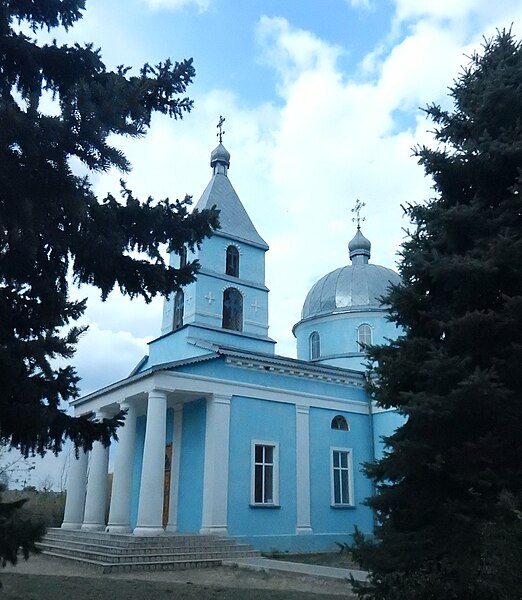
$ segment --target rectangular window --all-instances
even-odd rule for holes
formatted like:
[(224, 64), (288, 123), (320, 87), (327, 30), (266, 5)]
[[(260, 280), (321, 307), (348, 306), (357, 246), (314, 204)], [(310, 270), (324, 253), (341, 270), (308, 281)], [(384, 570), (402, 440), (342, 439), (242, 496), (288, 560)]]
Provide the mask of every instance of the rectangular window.
[(350, 449), (332, 448), (331, 461), (332, 483), (332, 505), (337, 506), (353, 506), (352, 453)]
[(276, 505), (278, 502), (278, 448), (277, 444), (270, 442), (253, 441), (252, 444), (252, 486), (251, 503), (257, 505)]

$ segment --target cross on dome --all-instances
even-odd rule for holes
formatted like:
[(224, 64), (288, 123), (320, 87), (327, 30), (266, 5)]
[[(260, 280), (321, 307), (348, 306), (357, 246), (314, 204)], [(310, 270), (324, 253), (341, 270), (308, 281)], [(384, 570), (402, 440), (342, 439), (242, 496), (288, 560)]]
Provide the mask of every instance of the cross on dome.
[(356, 217), (352, 218), (352, 222), (356, 222), (357, 224), (357, 229), (360, 230), (360, 223), (361, 221), (365, 221), (365, 217), (361, 217), (360, 214), (362, 208), (366, 206), (366, 203), (362, 202), (358, 199), (357, 198), (354, 208), (350, 210), (352, 211), (350, 212), (355, 213)]

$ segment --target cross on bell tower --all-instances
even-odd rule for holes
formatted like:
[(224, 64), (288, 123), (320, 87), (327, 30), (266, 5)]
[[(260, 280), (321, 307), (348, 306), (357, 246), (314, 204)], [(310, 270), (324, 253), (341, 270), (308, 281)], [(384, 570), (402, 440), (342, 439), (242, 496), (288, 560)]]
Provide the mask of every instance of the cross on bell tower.
[(226, 132), (222, 129), (223, 123), (224, 123), (226, 119), (222, 116), (220, 115), (219, 121), (216, 127), (219, 129), (219, 132), (216, 134), (219, 139), (219, 142), (222, 143), (222, 138), (225, 133)]

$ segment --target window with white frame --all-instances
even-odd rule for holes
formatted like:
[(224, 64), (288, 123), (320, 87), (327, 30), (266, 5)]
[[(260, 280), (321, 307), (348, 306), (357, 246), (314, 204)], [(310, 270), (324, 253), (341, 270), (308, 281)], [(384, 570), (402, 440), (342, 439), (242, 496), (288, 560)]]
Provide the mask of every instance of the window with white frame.
[(187, 264), (187, 247), (185, 246), (183, 246), (180, 252), (180, 268), (182, 268), (186, 266)]
[(235, 246), (231, 245), (226, 248), (226, 262), (225, 271), (227, 275), (230, 275), (235, 277), (239, 277), (239, 250)]
[(180, 328), (183, 326), (184, 306), (184, 294), (182, 290), (179, 290), (176, 294), (174, 300), (173, 328), (175, 330)]
[(240, 291), (235, 288), (226, 288), (223, 293), (222, 327), (225, 329), (239, 331), (243, 331), (243, 297)]
[(252, 480), (251, 503), (255, 505), (266, 506), (278, 505), (278, 445), (272, 442), (256, 441), (252, 441)]
[(365, 352), (368, 347), (372, 345), (372, 330), (369, 324), (363, 324), (358, 327), (357, 334), (358, 352)]
[(310, 336), (309, 340), (310, 348), (310, 360), (316, 360), (320, 358), (320, 352), (321, 354), (320, 345), (320, 336), (318, 332), (314, 331)]
[(332, 506), (353, 506), (353, 480), (352, 457), (352, 453), (351, 449), (341, 448), (331, 448), (331, 488)]
[(349, 424), (346, 418), (342, 415), (337, 415), (332, 419), (331, 424), (331, 429), (349, 431), (350, 429)]

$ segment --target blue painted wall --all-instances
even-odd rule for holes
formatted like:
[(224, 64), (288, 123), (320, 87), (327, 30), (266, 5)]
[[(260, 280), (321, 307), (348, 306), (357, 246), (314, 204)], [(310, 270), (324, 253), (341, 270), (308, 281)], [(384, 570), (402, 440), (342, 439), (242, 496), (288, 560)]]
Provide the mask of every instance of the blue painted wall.
[[(311, 519), (313, 531), (317, 534), (338, 532), (352, 534), (355, 523), (362, 531), (371, 532), (373, 523), (371, 511), (361, 503), (372, 493), (371, 484), (361, 471), (361, 463), (371, 460), (371, 448), (368, 416), (346, 412), (342, 412), (310, 407), (310, 463), (311, 485)], [(330, 456), (332, 447), (352, 449), (353, 455), (353, 484), (355, 508), (331, 508), (331, 467)], [(343, 415), (351, 426), (349, 431), (331, 430), (331, 420), (338, 414)]]
[[(233, 287), (239, 290), (243, 298), (243, 333), (267, 339), (268, 329), (268, 290), (264, 284), (265, 274), (265, 249), (243, 242), (230, 239), (217, 234), (202, 243), (201, 248), (188, 256), (189, 260), (197, 258), (202, 266), (196, 281), (184, 288), (184, 324), (221, 329), (222, 323), (223, 292), (226, 288)], [(226, 275), (226, 250), (229, 245), (235, 246), (239, 253), (239, 277)], [(164, 334), (171, 330), (172, 325), (174, 295), (164, 300), (162, 333)], [(179, 257), (171, 253), (171, 264), (179, 265)], [(236, 346), (241, 347), (249, 347), (244, 345), (244, 338), (237, 337)], [(273, 352), (273, 345), (265, 348), (257, 348), (257, 351)], [(158, 360), (154, 357), (151, 364), (158, 364)], [(227, 342), (223, 339), (220, 343), (231, 343), (230, 338)], [(176, 356), (166, 360), (177, 360)], [(188, 356), (193, 355), (189, 349)], [(175, 343), (172, 338), (169, 343)]]
[[(212, 377), (233, 382), (242, 382), (261, 385), (270, 389), (279, 390), (297, 391), (312, 394), (319, 398), (329, 398), (333, 397), (361, 402), (362, 407), (366, 410), (367, 402), (367, 396), (363, 388), (364, 378), (360, 376), (361, 385), (356, 387), (338, 383), (287, 375), (275, 372), (253, 369), (247, 369), (224, 364), (226, 360), (222, 357), (215, 360), (211, 360), (190, 365), (184, 365), (179, 368), (179, 372), (190, 374), (192, 373), (208, 377)], [(355, 379), (359, 376), (354, 374)]]
[(310, 348), (309, 339), (312, 332), (316, 331), (320, 334), (321, 346), (321, 354), (318, 362), (345, 368), (365, 370), (366, 355), (360, 352), (357, 342), (357, 330), (360, 325), (367, 324), (371, 327), (373, 344), (379, 344), (384, 343), (386, 338), (397, 338), (398, 330), (395, 324), (386, 320), (387, 311), (376, 311), (374, 312), (359, 312), (341, 313), (304, 321), (295, 328), (295, 333), (297, 340), (297, 355), (299, 359), (310, 360)]
[[(228, 524), (229, 534), (233, 536), (250, 535), (295, 535), (296, 519), (296, 469), (295, 406), (249, 398), (233, 396), (231, 404), (230, 429), (230, 454), (228, 504), (229, 519)], [(258, 440), (277, 443), (279, 447), (279, 508), (251, 507), (251, 440)]]
[(201, 244), (201, 248), (197, 253), (197, 257), (205, 269), (214, 271), (217, 273), (225, 273), (226, 267), (226, 250), (229, 245), (235, 245), (239, 251), (240, 256), (239, 261), (239, 278), (251, 281), (263, 286), (265, 282), (265, 250), (241, 241), (233, 240), (217, 233), (211, 238), (206, 240)]
[(201, 526), (203, 494), (204, 460), (206, 417), (206, 402), (203, 398), (184, 405), (180, 465), (180, 477), (178, 515), (178, 531), (186, 533), (198, 533)]

